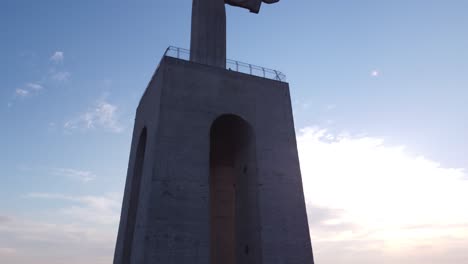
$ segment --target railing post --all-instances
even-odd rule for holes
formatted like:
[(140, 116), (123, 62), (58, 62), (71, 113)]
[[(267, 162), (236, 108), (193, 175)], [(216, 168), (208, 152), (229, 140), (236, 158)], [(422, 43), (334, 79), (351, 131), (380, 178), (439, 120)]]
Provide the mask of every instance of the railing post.
[(250, 64), (249, 63), (250, 75), (252, 75), (252, 65)]
[(177, 58), (180, 59), (180, 48), (177, 48)]
[(236, 71), (239, 72), (239, 68), (238, 61), (234, 61), (236, 62)]
[(265, 72), (265, 68), (262, 67), (263, 74), (263, 78), (266, 78)]

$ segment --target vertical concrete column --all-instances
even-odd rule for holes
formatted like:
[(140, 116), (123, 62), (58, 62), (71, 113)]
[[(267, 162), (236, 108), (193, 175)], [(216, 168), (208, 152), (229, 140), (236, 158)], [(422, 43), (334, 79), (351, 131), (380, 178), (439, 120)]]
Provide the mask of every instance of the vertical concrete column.
[(191, 42), (191, 50), (190, 59), (191, 61), (208, 65), (225, 68), (226, 62), (226, 19), (225, 4), (224, 0), (193, 0), (192, 17)]

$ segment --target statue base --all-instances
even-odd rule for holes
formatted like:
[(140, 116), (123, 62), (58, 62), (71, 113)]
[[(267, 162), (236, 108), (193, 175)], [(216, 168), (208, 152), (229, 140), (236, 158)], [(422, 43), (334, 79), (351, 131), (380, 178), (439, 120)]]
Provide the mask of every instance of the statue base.
[(117, 243), (115, 253), (114, 264), (211, 264), (221, 263), (244, 264), (313, 264), (313, 258), (296, 143), (288, 83), (263, 78), (165, 56), (143, 95), (137, 110)]

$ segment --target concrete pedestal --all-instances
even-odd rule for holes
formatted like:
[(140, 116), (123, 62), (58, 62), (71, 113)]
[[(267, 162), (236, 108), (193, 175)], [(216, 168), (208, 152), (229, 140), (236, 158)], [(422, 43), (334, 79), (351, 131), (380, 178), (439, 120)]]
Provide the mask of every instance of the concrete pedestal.
[(288, 83), (276, 81), (169, 57), (164, 57), (141, 100), (137, 110), (118, 237), (113, 264), (223, 264), (313, 264), (313, 259), (296, 144)]

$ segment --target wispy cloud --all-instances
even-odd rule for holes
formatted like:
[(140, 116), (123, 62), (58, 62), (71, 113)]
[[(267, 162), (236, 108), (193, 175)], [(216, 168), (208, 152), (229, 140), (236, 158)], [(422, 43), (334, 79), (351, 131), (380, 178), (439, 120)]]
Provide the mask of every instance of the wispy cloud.
[[(44, 88), (41, 84), (37, 83), (33, 83), (31, 82), (25, 84), (19, 88), (18, 87), (15, 91), (15, 97), (22, 97), (22, 98), (30, 96), (39, 92)], [(12, 105), (11, 101), (9, 107), (13, 106)]]
[(55, 175), (56, 175), (65, 177), (76, 180), (86, 183), (95, 179), (97, 176), (93, 173), (89, 171), (78, 170), (74, 169), (66, 168), (56, 168), (52, 170)]
[[(468, 199), (468, 183), (465, 170), (457, 168), (447, 168), (436, 162), (422, 156), (409, 155), (404, 146), (388, 146), (382, 138), (363, 136), (352, 136), (348, 134), (335, 134), (316, 127), (309, 127), (301, 130), (298, 136), (298, 143), (304, 187), (315, 250), (325, 250), (331, 242), (335, 247), (356, 244), (361, 247), (340, 248), (344, 254), (351, 254), (349, 250), (368, 256), (389, 255), (409, 256), (421, 247), (428, 246), (438, 248), (440, 256), (457, 249), (455, 245), (463, 244), (468, 246), (468, 209), (465, 204)], [(322, 262), (342, 263), (334, 255), (322, 255)]]
[(26, 83), (26, 84), (21, 87), (22, 88), (17, 88), (15, 91), (15, 95), (19, 97), (24, 97), (29, 96), (33, 94), (38, 92), (43, 89), (43, 86), (41, 84), (37, 83)]
[(50, 58), (51, 61), (55, 63), (59, 63), (63, 62), (64, 58), (64, 52), (60, 51), (55, 51)]
[(76, 200), (77, 199), (72, 196), (64, 195), (65, 194), (49, 193), (29, 193), (24, 197), (30, 198), (49, 199), (69, 200), (72, 201)]
[[(49, 67), (48, 72), (44, 73), (43, 78), (38, 82), (29, 82), (23, 85), (19, 86), (14, 91), (14, 98), (23, 98), (28, 97), (37, 93), (44, 89), (44, 83), (47, 84), (51, 82), (51, 81), (63, 83), (69, 80), (71, 76), (71, 73), (65, 70), (61, 69), (63, 67), (57, 64), (63, 63), (64, 57), (64, 53), (61, 51), (57, 51), (50, 55), (52, 56), (48, 59), (54, 63), (53, 67)], [(9, 109), (14, 104), (10, 101), (8, 105)]]
[(121, 203), (121, 196), (117, 194), (113, 193), (102, 196), (75, 196), (53, 193), (30, 193), (25, 196), (31, 198), (42, 199), (61, 200), (70, 202), (70, 205), (59, 210), (59, 213), (81, 222), (106, 225), (107, 224), (118, 224), (119, 214)]
[(68, 130), (79, 129), (84, 129), (86, 130), (98, 128), (102, 128), (107, 129), (113, 132), (118, 133), (122, 131), (123, 127), (120, 122), (118, 116), (118, 107), (106, 101), (100, 101), (93, 107), (76, 118), (68, 121), (64, 123), (64, 128)]
[(76, 196), (58, 193), (30, 193), (23, 197), (27, 199), (33, 199), (37, 202), (43, 201), (49, 205), (55, 202), (60, 205), (59, 209), (42, 210), (41, 216), (48, 220), (43, 220), (36, 215), (19, 217), (6, 215), (0, 217), (5, 220), (0, 223), (0, 258), (2, 263), (20, 264), (25, 263), (38, 263), (61, 264), (65, 258), (67, 263), (74, 264), (89, 263), (98, 264), (111, 263), (119, 219), (122, 195), (113, 193), (102, 195), (90, 195)]
[(69, 72), (65, 71), (58, 71), (52, 70), (50, 76), (51, 79), (58, 82), (64, 82), (69, 80), (71, 75)]
[(24, 89), (19, 88), (15, 90), (15, 94), (18, 96), (23, 97), (27, 96), (31, 93), (29, 91)]
[(86, 224), (74, 222), (64, 223), (57, 216), (51, 215), (52, 220), (46, 222), (35, 219), (21, 218), (15, 217), (13, 221), (0, 225), (0, 258), (3, 263), (17, 264), (28, 263), (38, 263), (59, 264), (63, 263), (65, 258), (67, 263), (74, 264), (89, 263), (98, 264), (111, 263), (117, 225), (108, 225)]
[(112, 196), (105, 196), (101, 197), (97, 196), (88, 196), (80, 197), (78, 201), (81, 205), (72, 206), (68, 208), (63, 209), (62, 212), (67, 215), (77, 219), (81, 219), (82, 221), (90, 223), (107, 224), (118, 224), (120, 214), (119, 213), (121, 205), (121, 198), (120, 200), (116, 194)]
[(43, 89), (43, 86), (37, 83), (27, 83), (26, 86), (28, 88), (32, 91), (38, 91)]
[(65, 82), (69, 80), (71, 76), (71, 73), (67, 71), (62, 69), (62, 66), (57, 64), (61, 64), (64, 60), (64, 52), (60, 51), (56, 51), (50, 58), (50, 62), (51, 61), (56, 65), (50, 68), (49, 69), (49, 79), (56, 82)]

